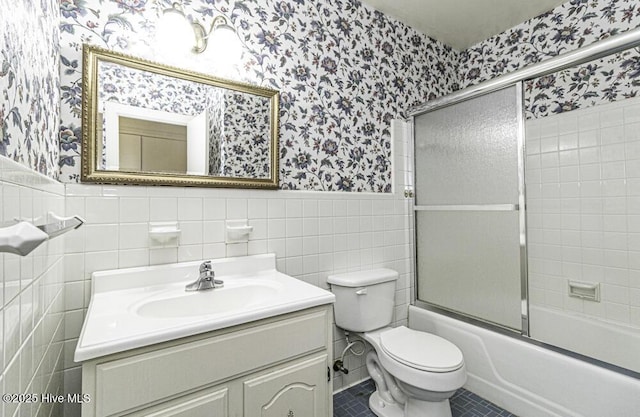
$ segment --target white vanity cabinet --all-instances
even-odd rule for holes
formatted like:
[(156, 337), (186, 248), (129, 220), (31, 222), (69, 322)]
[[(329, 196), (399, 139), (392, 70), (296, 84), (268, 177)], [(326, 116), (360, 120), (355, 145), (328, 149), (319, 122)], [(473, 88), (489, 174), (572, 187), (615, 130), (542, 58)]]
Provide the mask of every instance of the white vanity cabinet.
[(83, 392), (91, 395), (91, 401), (82, 405), (82, 417), (122, 416), (239, 417), (332, 417), (331, 385), (328, 369), (332, 351), (331, 304), (279, 316), (88, 360), (82, 364)]

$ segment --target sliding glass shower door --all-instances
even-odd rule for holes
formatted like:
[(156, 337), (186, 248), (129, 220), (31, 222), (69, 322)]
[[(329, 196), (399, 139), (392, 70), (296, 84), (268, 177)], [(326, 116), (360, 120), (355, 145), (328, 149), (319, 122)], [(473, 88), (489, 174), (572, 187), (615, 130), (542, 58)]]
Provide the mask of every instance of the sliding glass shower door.
[(526, 333), (527, 333), (526, 284), (524, 217), (519, 209), (523, 205), (522, 112), (520, 84), (416, 116), (414, 122), (415, 150), (415, 198), (417, 289), (417, 301)]

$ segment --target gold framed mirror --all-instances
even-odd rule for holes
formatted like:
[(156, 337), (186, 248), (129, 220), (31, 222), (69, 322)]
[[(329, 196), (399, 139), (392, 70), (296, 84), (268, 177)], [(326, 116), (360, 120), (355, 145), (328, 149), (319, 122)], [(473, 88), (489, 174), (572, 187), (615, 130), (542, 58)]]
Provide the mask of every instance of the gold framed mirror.
[(279, 91), (222, 79), (149, 61), (85, 44), (83, 48), (83, 86), (82, 109), (83, 118), (82, 181), (115, 184), (162, 185), (278, 189), (279, 139)]

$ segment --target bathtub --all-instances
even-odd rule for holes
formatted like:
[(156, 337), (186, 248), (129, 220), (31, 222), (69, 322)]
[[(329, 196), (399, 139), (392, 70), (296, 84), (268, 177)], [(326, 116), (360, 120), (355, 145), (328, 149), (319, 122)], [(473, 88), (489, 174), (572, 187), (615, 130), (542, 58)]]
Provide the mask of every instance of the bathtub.
[(465, 387), (492, 402), (522, 417), (640, 417), (640, 380), (602, 368), (542, 347), (433, 312), (410, 305), (409, 310), (409, 327), (439, 335), (456, 344), (464, 354), (468, 375), (468, 381)]
[(535, 339), (598, 359), (640, 373), (640, 331), (633, 328), (609, 322), (587, 318), (577, 313), (565, 312), (559, 310), (531, 305), (529, 309), (530, 323), (530, 333)]

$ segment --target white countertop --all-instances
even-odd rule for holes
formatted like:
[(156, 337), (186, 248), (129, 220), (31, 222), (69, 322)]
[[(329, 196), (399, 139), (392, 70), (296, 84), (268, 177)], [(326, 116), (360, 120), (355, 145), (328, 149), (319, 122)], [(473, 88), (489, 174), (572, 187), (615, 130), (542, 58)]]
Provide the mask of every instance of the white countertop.
[[(213, 269), (216, 273), (216, 279), (221, 279), (226, 283), (224, 288), (185, 293), (184, 286), (197, 278), (200, 261), (147, 267), (96, 272), (92, 276), (92, 296), (73, 360), (79, 362), (127, 350), (215, 330), (334, 302), (335, 296), (330, 292), (282, 273), (275, 269), (275, 254), (212, 260)], [(207, 308), (210, 299), (217, 300), (211, 303), (213, 311), (199, 311)], [(188, 307), (183, 310), (177, 307), (186, 302)], [(237, 299), (242, 305), (237, 307), (232, 304)]]

